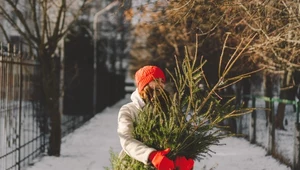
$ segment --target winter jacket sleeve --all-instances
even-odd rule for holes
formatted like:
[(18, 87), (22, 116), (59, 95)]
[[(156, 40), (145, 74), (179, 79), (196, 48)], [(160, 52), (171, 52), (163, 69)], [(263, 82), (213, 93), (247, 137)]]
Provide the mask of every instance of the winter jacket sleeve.
[(155, 151), (155, 149), (147, 146), (141, 142), (133, 138), (133, 122), (135, 118), (135, 116), (138, 112), (138, 109), (133, 105), (128, 104), (123, 106), (122, 106), (119, 112), (118, 119), (118, 133), (120, 140), (121, 145), (124, 151), (131, 157), (145, 164), (148, 164), (148, 158), (151, 152)]

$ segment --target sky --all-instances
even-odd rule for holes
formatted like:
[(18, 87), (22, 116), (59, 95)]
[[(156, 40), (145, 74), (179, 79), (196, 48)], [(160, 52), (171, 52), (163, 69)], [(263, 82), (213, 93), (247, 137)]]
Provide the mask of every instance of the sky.
[[(107, 167), (110, 167), (110, 156), (111, 152), (117, 154), (120, 152), (121, 148), (117, 134), (117, 118), (120, 107), (124, 104), (130, 101), (130, 95), (126, 95), (126, 97), (114, 105), (97, 114), (82, 126), (63, 138), (63, 142), (61, 148), (61, 157), (55, 157), (45, 156), (35, 159), (32, 165), (24, 168), (21, 170), (103, 170)], [(219, 144), (225, 144), (220, 146), (212, 146), (211, 150), (215, 152), (209, 157), (199, 162), (195, 161), (194, 170), (291, 170), (290, 168), (280, 163), (270, 156), (266, 156), (266, 151), (261, 147), (251, 144), (243, 138), (229, 137), (221, 140)]]

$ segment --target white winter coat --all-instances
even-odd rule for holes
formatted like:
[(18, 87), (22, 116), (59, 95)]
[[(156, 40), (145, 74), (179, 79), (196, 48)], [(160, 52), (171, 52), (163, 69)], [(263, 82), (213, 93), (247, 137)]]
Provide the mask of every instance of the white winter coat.
[(132, 94), (131, 97), (132, 102), (129, 103), (122, 106), (120, 109), (118, 117), (118, 127), (117, 131), (119, 136), (121, 145), (123, 150), (122, 150), (120, 154), (120, 158), (124, 157), (126, 153), (127, 154), (131, 157), (145, 164), (148, 164), (148, 158), (151, 152), (155, 151), (155, 149), (147, 146), (141, 142), (133, 138), (133, 124), (134, 120), (137, 116), (137, 114), (141, 111), (139, 110), (145, 106), (145, 104), (136, 89)]

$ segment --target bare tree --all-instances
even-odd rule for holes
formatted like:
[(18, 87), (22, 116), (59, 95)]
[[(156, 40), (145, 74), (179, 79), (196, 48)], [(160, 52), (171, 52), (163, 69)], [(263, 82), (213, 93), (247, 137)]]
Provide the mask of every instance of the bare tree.
[[(294, 0), (270, 1), (252, 1), (243, 1), (238, 6), (243, 12), (243, 16), (239, 23), (245, 27), (244, 31), (250, 32), (254, 32), (258, 35), (250, 50), (249, 51), (251, 60), (255, 62), (257, 66), (267, 68), (265, 69), (266, 75), (266, 79), (271, 79), (265, 81), (266, 91), (265, 95), (269, 97), (273, 97), (272, 91), (274, 84), (274, 77), (281, 77), (280, 90), (280, 98), (286, 99), (295, 100), (296, 88), (293, 78), (293, 74), (300, 69), (300, 62), (298, 58), (300, 43), (298, 39), (300, 35), (299, 22), (299, 3)], [(283, 123), (285, 108), (285, 103), (280, 102), (278, 106), (276, 117), (276, 128), (284, 129)]]
[(55, 70), (56, 65), (53, 60), (53, 56), (58, 46), (59, 41), (63, 38), (75, 22), (85, 8), (88, 3), (88, 0), (41, 0), (4, 0), (4, 3), (0, 4), (0, 13), (7, 22), (17, 31), (29, 48), (31, 54), (36, 56), (40, 62), (42, 70), (42, 86), (45, 97), (45, 102), (47, 111), (50, 117), (50, 123), (51, 129), (49, 142), (50, 142), (48, 154), (52, 156), (60, 156), (61, 134), (61, 113), (59, 111), (59, 97), (58, 76)]
[[(172, 59), (172, 55), (183, 56), (183, 46), (188, 46), (190, 50), (199, 50), (198, 54), (208, 61), (206, 65), (208, 76), (213, 83), (218, 74), (216, 71), (218, 56), (224, 52), (224, 61), (228, 60), (237, 46), (240, 41), (255, 34), (255, 38), (241, 56), (239, 60), (229, 75), (233, 76), (257, 69), (263, 69), (265, 77), (265, 95), (269, 97), (274, 97), (273, 91), (275, 84), (276, 77), (282, 77), (281, 97), (287, 98), (285, 93), (295, 89), (292, 76), (296, 70), (300, 70), (300, 62), (298, 58), (299, 48), (299, 38), (300, 34), (299, 25), (299, 4), (298, 0), (265, 1), (257, 0), (237, 0), (217, 1), (195, 0), (187, 0), (173, 1), (171, 0), (166, 4), (161, 5), (161, 0), (153, 4), (144, 4), (139, 12), (151, 19), (138, 23), (135, 29), (136, 38), (131, 50), (132, 63), (131, 68), (132, 72), (142, 65), (149, 63), (165, 66), (169, 68), (173, 68)], [(280, 103), (277, 116), (277, 127), (283, 127), (284, 110), (285, 104)], [(231, 34), (227, 42), (226, 49), (222, 50), (225, 36), (227, 33)], [(199, 38), (198, 47), (194, 47), (195, 35)], [(156, 6), (149, 10), (149, 5)], [(236, 99), (242, 99), (238, 95)]]

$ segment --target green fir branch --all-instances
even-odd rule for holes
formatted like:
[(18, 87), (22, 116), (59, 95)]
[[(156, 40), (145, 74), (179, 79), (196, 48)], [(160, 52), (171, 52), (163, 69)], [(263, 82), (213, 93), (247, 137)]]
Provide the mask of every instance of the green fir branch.
[[(157, 150), (163, 150), (170, 147), (171, 151), (167, 156), (174, 161), (177, 156), (184, 156), (199, 161), (214, 152), (209, 148), (213, 145), (220, 145), (220, 140), (225, 137), (232, 135), (226, 132), (226, 127), (219, 125), (222, 121), (252, 112), (253, 109), (238, 107), (235, 104), (235, 98), (233, 97), (225, 101), (216, 94), (219, 87), (226, 86), (227, 80), (226, 75), (232, 67), (238, 56), (232, 58), (226, 66), (224, 71), (220, 71), (220, 80), (210, 89), (203, 90), (200, 86), (201, 83), (206, 83), (205, 75), (202, 68), (206, 62), (201, 60), (199, 64), (196, 57), (190, 57), (186, 49), (186, 55), (184, 59), (180, 64), (175, 56), (176, 66), (172, 75), (170, 70), (166, 70), (174, 87), (174, 93), (170, 94), (161, 88), (155, 91), (154, 99), (143, 108), (134, 122), (134, 128), (133, 135), (136, 139)], [(114, 170), (129, 169), (150, 170), (155, 168), (150, 165), (145, 165), (127, 156), (121, 160), (114, 160), (112, 165)], [(235, 80), (241, 80), (245, 75), (237, 76)], [(241, 55), (237, 51), (236, 54)]]

